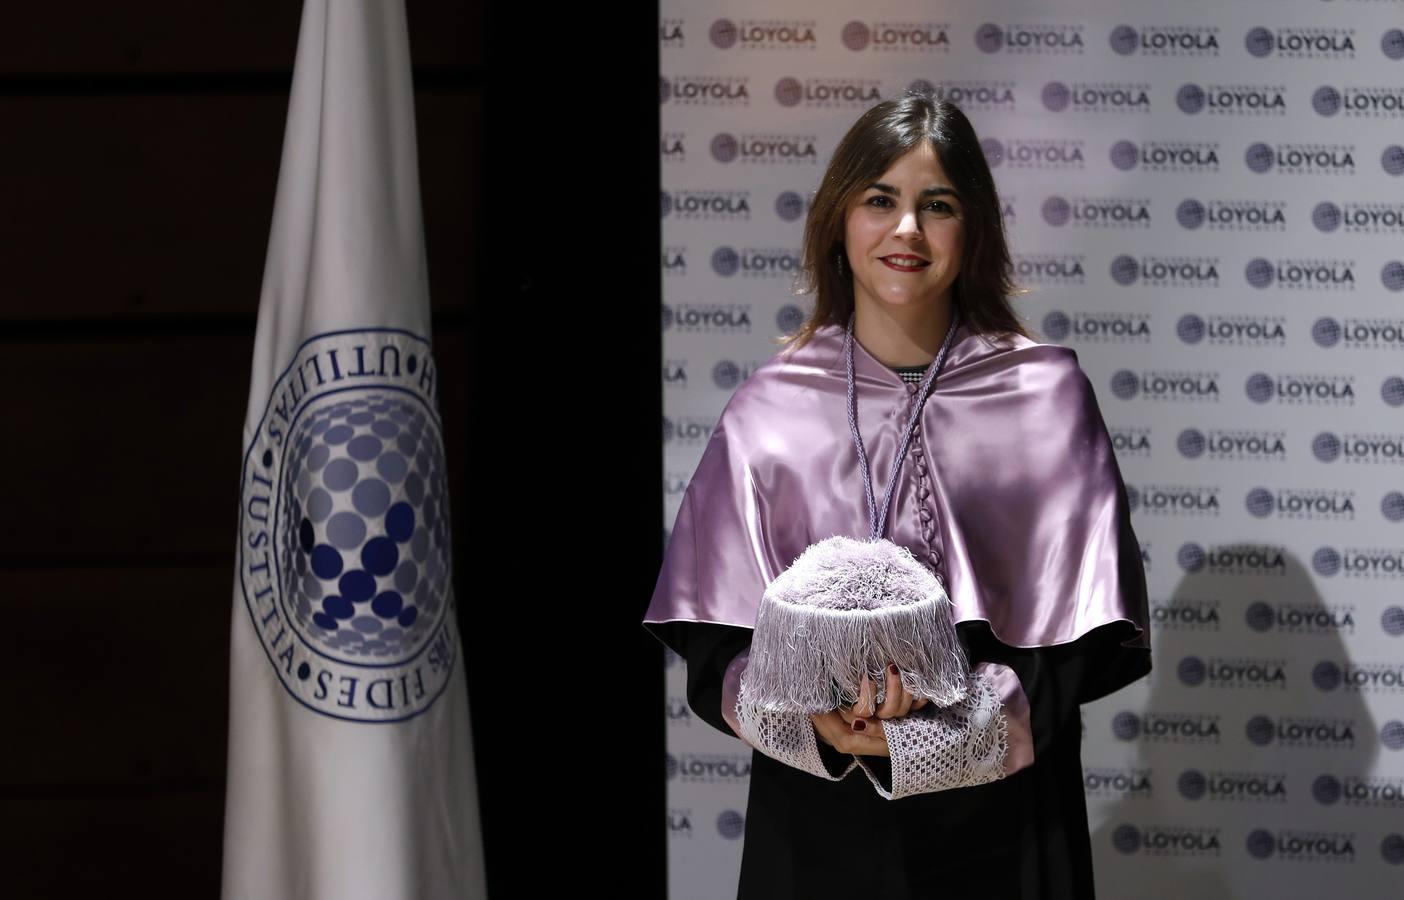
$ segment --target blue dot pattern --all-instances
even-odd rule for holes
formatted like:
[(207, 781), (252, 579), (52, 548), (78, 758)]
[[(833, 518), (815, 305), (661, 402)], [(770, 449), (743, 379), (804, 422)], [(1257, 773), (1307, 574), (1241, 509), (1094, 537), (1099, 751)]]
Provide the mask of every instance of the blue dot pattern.
[(338, 400), (311, 410), (299, 424), (291, 440), (279, 520), (279, 553), (294, 622), (303, 634), (334, 657), (359, 660), (406, 657), (424, 643), (446, 601), (449, 549), (447, 486), (441, 438), (426, 412), (416, 403), (393, 393), (369, 392), (351, 399)]

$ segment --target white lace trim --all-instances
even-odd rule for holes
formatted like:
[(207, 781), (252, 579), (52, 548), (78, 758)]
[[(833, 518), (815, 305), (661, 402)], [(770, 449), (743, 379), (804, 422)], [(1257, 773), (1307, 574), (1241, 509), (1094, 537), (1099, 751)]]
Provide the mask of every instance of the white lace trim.
[(771, 712), (759, 709), (744, 698), (744, 687), (735, 708), (743, 739), (761, 753), (792, 767), (830, 781), (840, 781), (861, 764), (855, 756), (839, 776), (835, 776), (829, 771), (821, 757), (813, 724), (809, 717), (800, 712)]
[(988, 783), (1005, 777), (1004, 759), (1008, 749), (1008, 724), (994, 679), (983, 671), (970, 675), (970, 690), (965, 700), (948, 707), (938, 708), (932, 705), (903, 717), (883, 720), (883, 726), (891, 761), (891, 792), (884, 788), (876, 775), (861, 758), (855, 758), (880, 796), (890, 800), (918, 794)]
[[(889, 792), (863, 758), (849, 754), (851, 761), (839, 776), (831, 773), (821, 755), (813, 723), (805, 713), (765, 711), (749, 700), (743, 679), (734, 710), (741, 737), (759, 752), (787, 765), (830, 781), (840, 781), (857, 768), (861, 768), (878, 794), (889, 801), (917, 794), (990, 783), (1006, 776), (1004, 763), (1009, 750), (1009, 726), (995, 678), (984, 665), (968, 676), (967, 698), (947, 708), (929, 705), (904, 717), (882, 720), (889, 753), (892, 786)], [(746, 664), (740, 656), (736, 662)]]

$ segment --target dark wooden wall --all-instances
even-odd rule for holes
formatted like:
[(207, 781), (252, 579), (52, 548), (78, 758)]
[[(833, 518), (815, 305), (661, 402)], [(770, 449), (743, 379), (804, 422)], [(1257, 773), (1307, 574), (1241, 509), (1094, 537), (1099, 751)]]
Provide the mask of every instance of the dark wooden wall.
[[(140, 2), (9, 5), (0, 44), (0, 380), (7, 403), (0, 460), (6, 483), (0, 517), (0, 691), (5, 698), (0, 763), (0, 892), (10, 898), (77, 896), (216, 897), (219, 888), (237, 484), (254, 327), (301, 12), (296, 0), (245, 0), (236, 4), (145, 0)], [(483, 89), (483, 2), (408, 1), (421, 181), (452, 492), (462, 493), (466, 467), (467, 323), (475, 272)], [(453, 504), (455, 536), (465, 535), (466, 503)]]
[[(302, 5), (294, 0), (92, 2), (11, 5), (0, 41), (0, 380), (7, 403), (0, 461), (6, 484), (0, 514), (0, 897), (217, 897), (220, 883), (237, 486), (253, 336)], [(454, 561), (491, 896), (665, 896), (663, 677), (661, 648), (639, 624), (658, 572), (662, 474), (657, 189), (657, 7), (546, 6), (510, 0), (408, 0), (422, 194), (453, 517)]]

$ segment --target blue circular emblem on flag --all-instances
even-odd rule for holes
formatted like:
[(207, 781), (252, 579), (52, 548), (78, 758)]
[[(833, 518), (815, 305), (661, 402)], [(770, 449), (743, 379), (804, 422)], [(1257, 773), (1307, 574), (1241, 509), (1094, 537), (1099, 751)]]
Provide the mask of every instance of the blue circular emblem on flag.
[(451, 583), (449, 509), (443, 440), (435, 400), (435, 369), (426, 340), (399, 330), (372, 329), (324, 334), (307, 340), (273, 387), (245, 457), (241, 498), (240, 583), (252, 624), (281, 683), (298, 702), (317, 712), (340, 719), (372, 722), (399, 721), (424, 711), (442, 693), (457, 657), (458, 643)]

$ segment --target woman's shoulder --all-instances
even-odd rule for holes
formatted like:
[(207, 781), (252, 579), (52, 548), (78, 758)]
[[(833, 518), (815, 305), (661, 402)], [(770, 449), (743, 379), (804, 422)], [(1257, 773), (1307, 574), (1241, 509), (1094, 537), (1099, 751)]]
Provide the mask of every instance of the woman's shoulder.
[(1005, 335), (986, 343), (981, 335), (977, 352), (969, 353), (958, 368), (948, 375), (944, 389), (947, 401), (943, 406), (946, 426), (962, 433), (987, 456), (1002, 458), (1007, 466), (1031, 471), (1081, 453), (1085, 455), (1090, 444), (1105, 445), (1105, 428), (1097, 395), (1073, 348), (1041, 342), (1021, 335)]
[(834, 429), (832, 418), (843, 415), (846, 382), (824, 341), (815, 341), (802, 348), (782, 347), (754, 368), (732, 392), (719, 413), (715, 429), (732, 452), (751, 458), (767, 458), (794, 451), (802, 440), (816, 440)]
[(1040, 341), (1035, 338), (1012, 332), (968, 334), (953, 347), (943, 375), (948, 386), (967, 385), (971, 382), (988, 381), (997, 386), (1009, 390), (1058, 393), (1072, 391), (1080, 393), (1091, 387), (1075, 350), (1066, 346)]
[(726, 428), (734, 435), (755, 438), (776, 427), (795, 416), (804, 415), (809, 392), (802, 377), (798, 375), (795, 365), (784, 357), (782, 352), (774, 355), (759, 365), (735, 388), (723, 407), (718, 420), (718, 426)]

